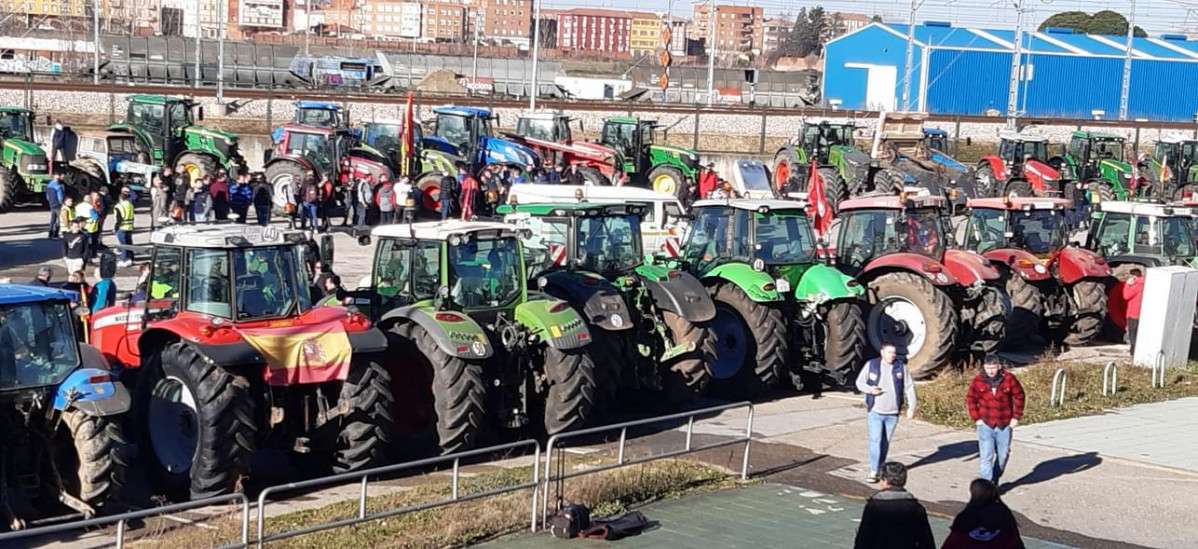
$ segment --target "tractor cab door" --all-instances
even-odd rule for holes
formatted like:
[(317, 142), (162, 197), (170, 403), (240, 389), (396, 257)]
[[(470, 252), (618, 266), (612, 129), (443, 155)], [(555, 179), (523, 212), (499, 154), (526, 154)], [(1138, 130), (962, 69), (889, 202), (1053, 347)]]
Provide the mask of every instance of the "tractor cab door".
[(1070, 142), (1068, 152), (1070, 158), (1074, 161), (1077, 174), (1077, 179), (1082, 180), (1090, 179), (1097, 176), (1096, 163), (1092, 153), (1091, 143), (1088, 139), (1077, 137), (1073, 137)]
[(635, 125), (607, 121), (604, 125), (600, 140), (602, 144), (615, 150), (624, 160), (625, 171), (636, 173), (638, 164), (634, 136)]
[(650, 153), (650, 148), (654, 141), (654, 125), (642, 122), (635, 127), (635, 133), (633, 136), (633, 141), (637, 173), (648, 174), (652, 166), (652, 161)]
[(188, 106), (182, 102), (173, 102), (167, 104), (164, 128), (163, 154), (162, 158), (164, 163), (172, 162), (178, 155), (187, 149), (186, 142), (183, 129), (191, 124)]
[(555, 141), (560, 142), (567, 142), (572, 140), (572, 135), (570, 125), (570, 119), (565, 117), (556, 117), (554, 123), (555, 127), (554, 129)]

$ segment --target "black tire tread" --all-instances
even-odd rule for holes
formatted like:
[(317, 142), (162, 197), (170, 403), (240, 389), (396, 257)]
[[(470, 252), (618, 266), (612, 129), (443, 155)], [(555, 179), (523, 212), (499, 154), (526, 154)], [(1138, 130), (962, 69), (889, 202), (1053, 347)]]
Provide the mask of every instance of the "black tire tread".
[(348, 402), (349, 410), (341, 419), (341, 431), (333, 462), (333, 473), (341, 473), (362, 470), (382, 465), (388, 453), (391, 434), (395, 428), (392, 412), (395, 399), (390, 389), (391, 376), (387, 369), (373, 356), (355, 357), (350, 375), (343, 385), (340, 398)]
[(859, 303), (854, 300), (835, 302), (829, 308), (822, 324), (825, 335), (824, 350), (824, 365), (827, 375), (841, 385), (852, 382), (857, 371), (864, 364), (867, 344), (865, 323)]
[(705, 392), (712, 377), (706, 363), (713, 352), (714, 338), (710, 335), (708, 326), (695, 324), (678, 314), (668, 311), (662, 311), (662, 318), (673, 340), (665, 342), (668, 346), (693, 343), (695, 350), (676, 357), (667, 364), (668, 368), (663, 371), (664, 380), (662, 384), (668, 398), (673, 402), (680, 402)]
[(0, 213), (15, 205), (16, 196), (19, 190), (17, 176), (7, 169), (0, 165)]
[(595, 401), (595, 365), (585, 348), (565, 350), (552, 347), (545, 347), (543, 368), (548, 385), (545, 408), (544, 423), (547, 434), (552, 435), (580, 428), (586, 424)]
[(817, 170), (824, 183), (825, 195), (834, 215), (838, 213), (840, 203), (848, 199), (850, 195), (847, 183), (841, 176), (840, 172), (836, 169), (832, 167), (822, 167)]
[(408, 322), (400, 324), (393, 328), (398, 334), (412, 342), (432, 367), (434, 408), (437, 419), (437, 430), (440, 446), (444, 455), (473, 448), (477, 442), (485, 422), (486, 412), (486, 387), (483, 380), (483, 367), (481, 363), (450, 356), (441, 349), (426, 330), (418, 324)]
[(880, 276), (869, 283), (871, 291), (880, 297), (896, 293), (890, 288), (915, 288), (917, 295), (926, 295), (932, 310), (925, 314), (925, 321), (936, 321), (941, 323), (935, 338), (926, 337), (920, 352), (922, 357), (907, 357), (910, 375), (918, 380), (931, 377), (949, 364), (950, 359), (956, 348), (958, 314), (953, 308), (952, 300), (922, 276), (905, 272), (896, 272)]
[(740, 315), (748, 328), (753, 344), (750, 360), (754, 360), (751, 376), (743, 367), (738, 375), (745, 382), (743, 386), (749, 396), (755, 395), (778, 386), (787, 369), (787, 358), (789, 354), (789, 342), (787, 329), (780, 309), (755, 302), (742, 290), (734, 284), (726, 282), (715, 285), (712, 293), (713, 301), (725, 303)]
[(126, 452), (127, 442), (123, 435), (120, 423), (109, 418), (90, 415), (79, 410), (72, 409), (63, 414), (63, 421), (72, 436), (79, 464), (77, 475), (79, 492), (76, 497), (98, 510), (118, 498), (125, 482), (125, 474), (129, 464)]
[(1089, 342), (1096, 338), (1101, 331), (1103, 324), (1107, 315), (1107, 296), (1104, 285), (1100, 280), (1084, 279), (1072, 285), (1070, 289), (1077, 296), (1080, 308), (1071, 315), (1071, 324), (1064, 343), (1071, 345), (1081, 345)]

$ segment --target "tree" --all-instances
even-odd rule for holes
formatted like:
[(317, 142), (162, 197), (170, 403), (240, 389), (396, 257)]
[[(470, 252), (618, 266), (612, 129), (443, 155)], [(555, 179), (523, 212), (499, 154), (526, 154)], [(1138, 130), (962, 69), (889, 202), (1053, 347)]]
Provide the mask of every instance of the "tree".
[(883, 18), (879, 15), (875, 14), (870, 18), (869, 23), (883, 23)]
[[(1079, 33), (1099, 35), (1126, 35), (1129, 22), (1123, 15), (1113, 11), (1104, 10), (1091, 15), (1081, 11), (1073, 11), (1057, 13), (1043, 21), (1037, 30), (1043, 31), (1050, 27), (1057, 28), (1067, 28)], [(1141, 28), (1137, 26), (1134, 31), (1134, 35), (1138, 37), (1148, 37), (1147, 33)]]

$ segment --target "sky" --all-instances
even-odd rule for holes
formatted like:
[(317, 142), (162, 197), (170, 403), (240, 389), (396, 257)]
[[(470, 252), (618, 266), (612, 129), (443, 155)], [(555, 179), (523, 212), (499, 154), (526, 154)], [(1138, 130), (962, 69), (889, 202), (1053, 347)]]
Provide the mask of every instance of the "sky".
[[(915, 21), (950, 21), (956, 25), (989, 28), (1014, 28), (1014, 7), (1016, 0), (923, 0)], [(764, 7), (768, 17), (785, 13), (794, 14), (802, 7), (824, 6), (825, 10), (882, 15), (886, 21), (905, 22), (909, 19), (910, 0), (716, 0), (718, 4), (754, 5)], [(1198, 0), (1136, 0), (1136, 25), (1155, 35), (1189, 31), (1198, 32)], [(1085, 11), (1091, 13), (1108, 9), (1126, 14), (1130, 12), (1131, 0), (1021, 0), (1028, 11), (1028, 20), (1035, 26), (1052, 14), (1063, 11)], [(671, 0), (543, 0), (542, 8), (563, 9), (580, 6), (621, 8), (635, 10), (650, 10), (664, 13), (670, 6)], [(672, 0), (672, 11), (677, 17), (689, 17), (692, 2), (688, 0)]]

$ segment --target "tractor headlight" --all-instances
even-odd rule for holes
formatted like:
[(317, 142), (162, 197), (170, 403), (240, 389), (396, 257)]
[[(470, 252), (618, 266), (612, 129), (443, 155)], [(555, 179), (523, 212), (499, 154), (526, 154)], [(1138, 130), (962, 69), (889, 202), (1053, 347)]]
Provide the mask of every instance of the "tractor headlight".
[(42, 171), (47, 169), (47, 166), (44, 164), (40, 164), (32, 163), (30, 164), (26, 164), (25, 169), (28, 171)]
[(1042, 265), (1038, 264), (1034, 266), (1034, 271), (1039, 274), (1045, 274), (1047, 271), (1045, 267)]

